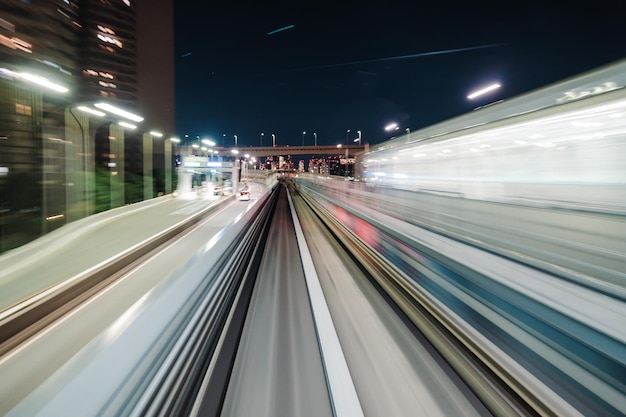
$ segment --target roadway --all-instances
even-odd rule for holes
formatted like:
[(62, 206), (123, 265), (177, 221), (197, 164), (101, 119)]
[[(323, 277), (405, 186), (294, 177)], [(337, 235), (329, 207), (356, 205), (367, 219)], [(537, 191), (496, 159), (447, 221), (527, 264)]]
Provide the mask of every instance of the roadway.
[[(156, 252), (152, 252), (115, 274), (113, 282), (45, 329), (0, 359), (0, 415), (4, 415), (28, 395), (39, 390), (50, 400), (64, 385), (56, 383), (44, 383), (52, 376), (69, 380), (79, 372), (85, 364), (85, 354), (79, 352), (86, 350), (93, 356), (105, 349), (114, 340), (116, 322), (134, 305), (158, 286), (163, 281), (194, 261), (194, 255), (247, 208), (249, 203), (240, 202), (231, 197), (220, 197), (204, 194), (175, 198), (168, 197), (106, 213), (83, 220), (67, 230), (63, 228), (45, 237), (46, 242), (35, 242), (22, 248), (16, 253), (0, 259), (10, 265), (22, 265), (13, 263), (15, 258), (29, 260), (27, 272), (13, 267), (14, 275), (3, 270), (2, 293), (15, 299), (17, 293), (27, 288), (36, 288), (30, 295), (43, 291), (49, 285), (59, 283), (87, 270), (186, 219), (205, 212), (210, 213)], [(256, 184), (251, 184), (253, 199), (267, 191)], [(49, 239), (55, 243), (54, 249), (43, 256), (39, 255), (49, 244)], [(88, 393), (84, 399), (85, 403), (94, 398), (92, 406), (97, 403), (94, 393)], [(108, 331), (108, 335), (95, 348), (93, 342)], [(19, 279), (28, 281), (23, 285), (19, 285)]]
[[(625, 365), (623, 348), (626, 336), (619, 326), (626, 318), (626, 310), (620, 295), (605, 288), (604, 294), (573, 279), (556, 281), (543, 266), (551, 259), (526, 259), (511, 248), (517, 239), (506, 239), (506, 219), (479, 210), (480, 202), (470, 202), (472, 221), (463, 221), (458, 199), (416, 194), (407, 200), (400, 193), (363, 190), (349, 182), (324, 183), (308, 194), (372, 246), (411, 275), (402, 285), (415, 292), (427, 289), (434, 305), (441, 304), (442, 311), (490, 354), (497, 365), (540, 392), (533, 393), (567, 415), (626, 410), (626, 402), (618, 375)], [(327, 352), (320, 341), (320, 333), (329, 326), (321, 324), (304, 253), (309, 252), (349, 373), (362, 415), (489, 415), (494, 408), (468, 379), (414, 319), (405, 302), (390, 294), (376, 269), (368, 269), (346, 245), (336, 239), (336, 229), (322, 223), (294, 193), (295, 216), (287, 202), (286, 190), (282, 187), (266, 240), (261, 239), (263, 251), (238, 345), (234, 352), (233, 372), (223, 398), (222, 415), (334, 415), (340, 395), (333, 393)], [(251, 203), (203, 195), (187, 199), (169, 197), (95, 216), (92, 222), (75, 223), (0, 259), (5, 265), (0, 281), (1, 291), (36, 294), (75, 277), (185, 221), (188, 226), (126, 264), (71, 310), (0, 357), (0, 413), (11, 415), (120, 415), (124, 396), (143, 386), (138, 372), (153, 352), (122, 347), (140, 345), (138, 322), (148, 323), (160, 334), (158, 314), (170, 306), (194, 304), (172, 297), (186, 285), (184, 276), (196, 269), (200, 280), (226, 261), (213, 248), (230, 246), (226, 230), (245, 216), (258, 217), (253, 210), (268, 190), (253, 183)], [(597, 253), (619, 256), (603, 238), (616, 235), (620, 222), (593, 236)], [(564, 258), (557, 243), (541, 238), (551, 257)], [(520, 237), (517, 248), (532, 247), (524, 238), (540, 234), (530, 228)], [(426, 200), (437, 209), (421, 211), (418, 224), (414, 207), (426, 207)], [(554, 239), (560, 241), (558, 222), (563, 216), (554, 216)], [(568, 227), (562, 231), (578, 238), (585, 233)], [(593, 253), (580, 255), (585, 264), (593, 264)], [(306, 248), (293, 229), (302, 228)], [(502, 254), (493, 254), (497, 242), (503, 242)], [(567, 278), (576, 271), (569, 260)], [(221, 281), (210, 278), (209, 291)], [(4, 302), (15, 306), (20, 296)], [(356, 220), (350, 209), (363, 216)], [(529, 227), (547, 228), (532, 222)], [(482, 233), (481, 224), (492, 233)]]

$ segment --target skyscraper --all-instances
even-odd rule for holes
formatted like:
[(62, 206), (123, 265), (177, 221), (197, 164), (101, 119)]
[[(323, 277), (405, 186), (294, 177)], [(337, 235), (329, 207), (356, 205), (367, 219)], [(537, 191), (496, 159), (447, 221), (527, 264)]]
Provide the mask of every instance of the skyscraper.
[[(0, 252), (19, 245), (70, 221), (95, 213), (97, 201), (104, 201), (100, 210), (126, 203), (130, 191), (124, 184), (125, 172), (130, 169), (143, 176), (151, 169), (165, 166), (165, 148), (161, 142), (153, 144), (148, 131), (157, 129), (147, 121), (159, 121), (158, 128), (166, 138), (174, 132), (173, 98), (173, 20), (171, 0), (158, 0), (160, 13), (155, 16), (163, 22), (158, 28), (144, 22), (132, 0), (52, 0), (37, 2), (18, 0), (4, 0), (0, 5)], [(143, 115), (146, 122), (133, 131), (122, 127), (108, 114), (103, 118), (82, 112), (78, 106), (92, 106), (100, 101)], [(139, 71), (141, 57), (160, 56), (159, 65), (149, 64)], [(161, 95), (147, 99), (141, 95), (141, 91), (148, 92), (156, 88), (162, 91)], [(138, 47), (139, 38), (149, 47), (143, 55)], [(161, 42), (154, 46), (149, 40), (156, 31)], [(153, 5), (146, 2), (144, 11), (149, 12)], [(160, 190), (167, 181), (155, 181)], [(151, 11), (146, 18), (153, 21), (155, 15)], [(140, 197), (150, 194), (146, 190)]]
[(84, 77), (81, 90), (81, 100), (110, 100), (125, 108), (137, 111), (137, 53), (136, 15), (134, 5), (129, 1), (121, 1), (82, 0), (80, 4), (81, 12), (82, 35), (80, 44), (82, 73)]

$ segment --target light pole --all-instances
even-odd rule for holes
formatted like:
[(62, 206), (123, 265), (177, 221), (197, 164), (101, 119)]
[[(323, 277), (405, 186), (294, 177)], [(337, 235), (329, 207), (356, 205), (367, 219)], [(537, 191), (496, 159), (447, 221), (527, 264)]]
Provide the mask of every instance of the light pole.
[(354, 142), (358, 142), (359, 145), (361, 145), (361, 131), (359, 131), (361, 130), (357, 131), (358, 135), (358, 138), (355, 139)]
[(313, 134), (314, 136), (314, 145), (317, 146), (317, 133), (314, 132)]
[(346, 135), (346, 145), (348, 142), (350, 131), (350, 129), (348, 129)]
[(397, 130), (399, 128), (397, 124), (398, 123), (391, 123), (386, 126), (385, 126), (384, 130), (386, 131), (390, 131)]
[(234, 136), (235, 147), (237, 147), (238, 138), (236, 134)]
[(302, 146), (304, 146), (304, 141), (306, 133), (306, 131), (303, 131), (302, 134)]
[(261, 133), (260, 136), (260, 146), (262, 146), (263, 139), (264, 133)]
[(227, 134), (223, 133), (222, 141), (222, 145), (223, 147), (225, 143), (225, 139), (226, 135)]
[(275, 134), (272, 133), (273, 148), (274, 147), (276, 147), (276, 139)]

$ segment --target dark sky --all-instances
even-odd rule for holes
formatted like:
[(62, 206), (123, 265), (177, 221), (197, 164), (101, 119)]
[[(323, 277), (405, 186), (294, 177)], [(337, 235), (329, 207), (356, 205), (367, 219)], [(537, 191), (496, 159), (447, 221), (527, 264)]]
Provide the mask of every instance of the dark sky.
[[(279, 145), (300, 145), (305, 130), (305, 144), (312, 145), (316, 131), (319, 144), (345, 143), (347, 130), (351, 130), (350, 143), (360, 129), (364, 142), (379, 143), (389, 138), (383, 127), (393, 121), (413, 131), (467, 112), (479, 105), (512, 97), (626, 57), (626, 25), (620, 1), (568, 2), (393, 1), (331, 2), (256, 2), (175, 0), (176, 115), (177, 134), (213, 138), (220, 146), (226, 133), (226, 145), (233, 145), (236, 133), (239, 145), (258, 145), (264, 132), (264, 145), (270, 145), (273, 132)], [(469, 92), (492, 81), (501, 82), (502, 88), (480, 101), (469, 101), (466, 97)], [(423, 53), (461, 49), (479, 47), (458, 52), (415, 56)], [(272, 34), (267, 33), (290, 25), (294, 27)]]

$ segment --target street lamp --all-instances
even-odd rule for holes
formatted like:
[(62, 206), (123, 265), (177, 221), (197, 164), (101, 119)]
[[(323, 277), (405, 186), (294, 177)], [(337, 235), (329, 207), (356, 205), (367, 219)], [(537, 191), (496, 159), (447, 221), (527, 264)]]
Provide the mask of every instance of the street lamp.
[(237, 147), (238, 138), (236, 134), (234, 136), (235, 147)]
[(263, 139), (264, 133), (261, 133), (260, 138), (260, 146), (262, 146)]
[(306, 131), (303, 131), (302, 134), (302, 146), (304, 146), (304, 141), (306, 133)]
[(397, 123), (391, 123), (386, 126), (385, 126), (384, 130), (387, 131), (397, 130), (398, 128), (398, 127)]
[(361, 130), (357, 131), (358, 135), (358, 138), (354, 139), (355, 144), (357, 141), (360, 146), (361, 144), (361, 131), (359, 131)]
[(501, 87), (502, 86), (498, 83), (494, 83), (490, 85), (473, 92), (467, 96), (467, 99), (471, 99), (470, 100), (483, 95), (487, 93), (497, 89)]
[(133, 130), (137, 128), (137, 126), (130, 123), (125, 122), (121, 121), (119, 121), (118, 124), (119, 125), (127, 128)]
[(346, 145), (348, 142), (350, 131), (350, 129), (348, 129), (346, 135)]
[(224, 132), (223, 136), (222, 145), (223, 147), (225, 143), (225, 140), (226, 134)]
[(317, 145), (317, 133), (314, 132), (313, 134), (314, 136), (314, 143), (316, 147)]
[(276, 139), (275, 134), (272, 133), (273, 148), (274, 147), (276, 147)]
[(102, 110), (107, 111), (135, 122), (141, 122), (145, 119), (140, 116), (127, 111), (107, 103), (95, 103), (94, 106)]
[(77, 109), (87, 113), (92, 114), (97, 116), (102, 117), (106, 116), (106, 113), (93, 109), (90, 108), (86, 106), (78, 106)]

